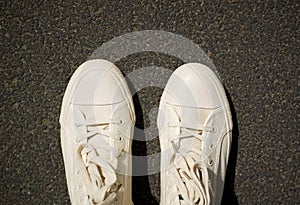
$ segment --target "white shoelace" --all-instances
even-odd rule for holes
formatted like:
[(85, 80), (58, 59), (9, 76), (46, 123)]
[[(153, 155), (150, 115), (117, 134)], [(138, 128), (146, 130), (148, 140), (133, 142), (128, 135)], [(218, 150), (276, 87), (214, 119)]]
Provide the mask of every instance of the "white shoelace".
[(171, 197), (173, 200), (173, 204), (179, 205), (181, 204), (188, 205), (192, 205), (197, 204), (206, 205), (210, 203), (209, 188), (209, 179), (207, 167), (205, 165), (201, 160), (201, 150), (190, 145), (190, 147), (184, 147), (188, 149), (182, 152), (179, 148), (185, 148), (180, 145), (181, 140), (189, 138), (195, 138), (196, 141), (193, 143), (202, 143), (203, 139), (202, 131), (210, 132), (214, 129), (211, 127), (205, 126), (191, 127), (183, 123), (179, 122), (168, 123), (170, 127), (180, 127), (180, 134), (170, 141), (172, 144), (174, 150), (174, 154), (170, 157), (170, 163), (175, 165), (169, 170), (171, 175), (175, 180), (176, 189)]
[[(118, 166), (117, 165), (117, 157), (121, 154), (120, 151), (115, 150), (111, 147), (100, 146), (100, 149), (103, 149), (107, 152), (111, 153), (110, 157), (110, 161), (105, 160), (98, 155), (94, 146), (88, 142), (88, 139), (97, 135), (101, 137), (107, 137), (112, 138), (115, 140), (119, 140), (118, 134), (105, 130), (105, 127), (108, 128), (109, 124), (119, 124), (123, 122), (117, 121), (104, 122), (90, 121), (84, 121), (75, 123), (76, 128), (77, 127), (85, 126), (88, 133), (76, 139), (80, 144), (78, 148), (78, 153), (82, 156), (85, 163), (87, 172), (90, 177), (90, 185), (88, 189), (88, 195), (84, 199), (84, 204), (88, 204), (107, 205), (112, 203), (116, 197), (116, 192), (123, 186), (117, 183), (116, 171), (114, 167)], [(110, 184), (105, 184), (103, 177), (99, 170), (105, 170), (110, 174)], [(103, 126), (104, 128), (99, 130), (99, 126)], [(97, 144), (97, 150), (99, 147)]]

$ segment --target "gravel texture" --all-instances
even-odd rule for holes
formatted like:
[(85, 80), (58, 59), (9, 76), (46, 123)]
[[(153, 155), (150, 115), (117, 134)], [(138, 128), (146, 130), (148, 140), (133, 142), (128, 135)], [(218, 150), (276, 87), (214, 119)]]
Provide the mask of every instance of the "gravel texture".
[[(299, 40), (299, 1), (190, 1), (186, 0), (176, 1), (108, 1), (61, 1), (28, 0), (26, 1), (0, 1), (0, 44), (1, 48), (0, 81), (1, 110), (0, 161), (1, 174), (0, 181), (0, 204), (69, 204), (60, 141), (59, 112), (64, 91), (71, 76), (78, 66), (85, 61), (99, 46), (115, 37), (134, 31), (151, 30), (167, 31), (184, 36), (200, 46), (213, 62), (228, 92), (232, 106), (234, 121), (233, 144), (228, 171), (223, 204), (299, 204), (300, 181), (299, 174), (300, 149), (298, 120), (299, 114)], [(155, 52), (144, 52), (128, 56), (116, 62), (125, 75), (144, 66), (158, 66), (174, 70), (184, 62), (175, 57)], [(154, 118), (148, 113), (158, 105), (162, 89), (152, 86), (138, 91), (134, 96), (137, 118), (137, 128), (142, 129), (149, 127)], [(159, 173), (153, 175), (133, 178), (133, 197), (135, 204), (158, 204), (160, 191)], [(158, 136), (146, 142), (134, 141), (133, 149), (134, 155), (146, 155), (160, 152)], [(154, 73), (153, 78), (160, 79), (160, 75)], [(157, 130), (149, 130), (155, 134)]]

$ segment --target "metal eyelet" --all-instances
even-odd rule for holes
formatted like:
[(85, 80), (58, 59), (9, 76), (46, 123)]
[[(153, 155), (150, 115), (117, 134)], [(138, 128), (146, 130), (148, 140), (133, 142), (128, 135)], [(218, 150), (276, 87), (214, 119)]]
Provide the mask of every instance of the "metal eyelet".
[(212, 145), (211, 143), (209, 146), (209, 149), (213, 149), (214, 147), (213, 143)]
[(118, 139), (118, 140), (121, 144), (124, 140), (124, 137), (120, 135)]
[(212, 133), (216, 133), (217, 132), (217, 128), (215, 127), (212, 128)]
[(124, 121), (121, 119), (119, 122), (120, 125), (124, 125)]
[(213, 160), (211, 158), (208, 162), (209, 167), (210, 166), (213, 166)]

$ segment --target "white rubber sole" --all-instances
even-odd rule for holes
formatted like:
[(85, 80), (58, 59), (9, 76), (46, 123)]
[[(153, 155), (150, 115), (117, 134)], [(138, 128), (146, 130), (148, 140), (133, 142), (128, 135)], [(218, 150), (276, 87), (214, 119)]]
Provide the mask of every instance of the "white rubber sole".
[(73, 97), (77, 82), (84, 75), (97, 67), (101, 68), (102, 64), (110, 64), (110, 68), (108, 68), (108, 69), (113, 71), (118, 79), (118, 82), (121, 82), (121, 87), (122, 92), (125, 97), (125, 99), (130, 107), (130, 114), (132, 118), (133, 123), (135, 123), (136, 119), (135, 115), (133, 102), (132, 99), (132, 95), (131, 95), (125, 79), (119, 69), (116, 68), (114, 64), (108, 61), (100, 59), (95, 59), (97, 60), (90, 60), (86, 62), (79, 66), (72, 76), (67, 86), (63, 99), (61, 108), (60, 119), (59, 121), (62, 126), (65, 122), (68, 110), (71, 100)]
[(233, 125), (232, 122), (232, 117), (229, 104), (224, 87), (220, 81), (220, 80), (214, 72), (213, 70), (212, 70), (208, 67), (202, 64), (194, 63), (188, 63), (190, 64), (185, 64), (192, 69), (197, 73), (196, 69), (201, 69), (202, 72), (204, 72), (213, 80), (215, 88), (218, 92), (217, 93), (220, 100), (221, 98), (221, 102), (223, 110), (226, 110), (226, 121), (228, 124), (228, 130), (232, 130)]
[[(226, 119), (227, 125), (228, 130), (232, 130), (233, 125), (232, 122), (232, 118), (230, 108), (226, 94), (225, 90), (222, 84), (219, 79), (216, 75), (213, 70), (212, 70), (208, 67), (202, 64), (196, 63), (187, 63), (177, 68), (172, 75), (177, 75), (178, 72), (184, 72), (184, 70), (187, 66), (188, 67), (193, 70), (194, 70), (195, 73), (199, 74), (197, 70), (201, 69), (201, 72), (204, 72), (211, 80), (212, 78), (213, 84), (214, 85), (217, 92), (218, 96), (221, 102), (222, 109), (226, 111)], [(164, 92), (161, 97), (161, 101), (165, 101), (164, 98)], [(166, 86), (166, 88), (173, 82), (171, 81), (169, 81)], [(162, 105), (160, 103), (160, 109), (162, 109)], [(200, 76), (198, 76), (201, 78), (204, 78)]]

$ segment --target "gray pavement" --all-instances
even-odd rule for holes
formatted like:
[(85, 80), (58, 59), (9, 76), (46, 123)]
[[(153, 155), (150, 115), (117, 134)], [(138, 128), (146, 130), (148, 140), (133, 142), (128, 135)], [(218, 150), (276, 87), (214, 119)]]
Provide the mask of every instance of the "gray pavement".
[[(233, 143), (224, 195), (223, 204), (300, 204), (299, 156), (299, 88), (299, 1), (145, 1), (83, 1), (0, 1), (0, 30), (1, 62), (0, 66), (1, 104), (0, 166), (1, 170), (0, 185), (0, 204), (69, 204), (60, 143), (60, 129), (58, 121), (62, 97), (70, 77), (79, 65), (85, 61), (99, 46), (115, 37), (134, 31), (151, 30), (167, 31), (184, 36), (200, 46), (213, 61), (226, 88), (231, 102), (234, 121)], [(128, 56), (116, 63), (125, 75), (143, 66), (154, 65), (174, 70), (183, 63), (180, 59), (164, 54), (152, 52), (144, 52)], [(135, 204), (158, 204), (160, 191), (159, 173), (145, 177), (133, 177), (133, 197)], [(143, 129), (149, 127), (151, 119), (146, 116), (150, 110), (158, 105), (162, 89), (154, 87), (148, 87), (141, 90), (134, 96), (137, 118), (137, 127)], [(144, 155), (160, 152), (158, 137), (146, 142), (134, 141), (133, 149), (134, 155)]]

